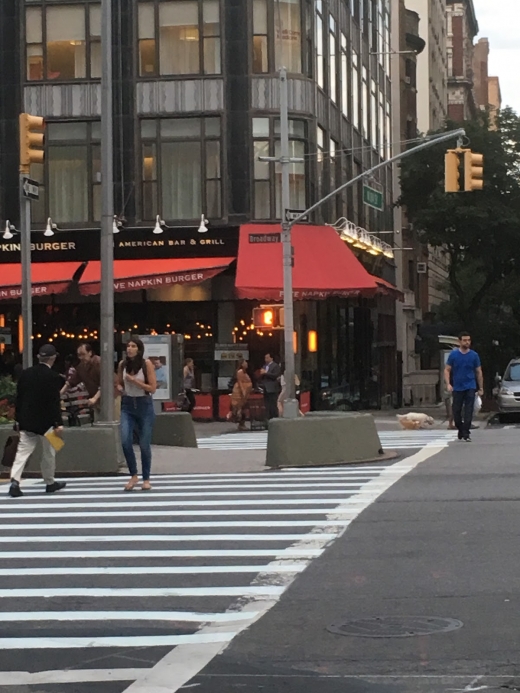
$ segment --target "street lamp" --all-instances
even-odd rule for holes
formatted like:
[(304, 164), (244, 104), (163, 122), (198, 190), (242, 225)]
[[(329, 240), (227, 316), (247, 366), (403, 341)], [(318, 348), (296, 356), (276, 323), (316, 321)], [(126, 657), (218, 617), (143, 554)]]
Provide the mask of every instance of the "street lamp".
[(5, 226), (5, 230), (2, 237), (4, 240), (8, 240), (12, 239), (15, 235), (11, 232), (15, 230), (15, 226), (11, 224), (9, 220), (7, 220)]

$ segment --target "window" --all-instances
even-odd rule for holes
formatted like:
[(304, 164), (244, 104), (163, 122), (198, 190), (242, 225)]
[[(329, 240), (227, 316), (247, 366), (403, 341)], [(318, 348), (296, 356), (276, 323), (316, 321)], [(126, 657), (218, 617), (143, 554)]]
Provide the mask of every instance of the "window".
[(368, 75), (367, 68), (363, 66), (362, 71), (362, 103), (363, 131), (363, 135), (367, 140), (369, 136), (369, 104), (368, 81)]
[(160, 76), (195, 74), (221, 74), (220, 5), (220, 0), (172, 0), (156, 2), (140, 2), (138, 6), (139, 68), (140, 76)]
[(99, 79), (101, 75), (101, 11), (100, 4), (89, 4), (81, 3), (72, 5), (65, 4), (33, 7), (26, 8), (26, 76), (28, 81), (38, 81), (47, 80), (66, 81), (89, 78)]
[(323, 90), (325, 81), (324, 68), (324, 45), (323, 24), (322, 5), (321, 0), (317, 0), (316, 5), (317, 10), (316, 15), (316, 52), (317, 80), (318, 84)]
[(36, 223), (43, 223), (49, 215), (57, 224), (74, 224), (99, 222), (101, 218), (101, 173), (100, 122), (78, 122), (46, 123), (46, 156), (44, 165), (32, 165), (31, 176), (40, 181), (40, 200), (33, 204), (33, 218)]
[(341, 105), (343, 114), (348, 118), (349, 112), (349, 100), (348, 77), (348, 47), (346, 35), (341, 32)]
[(371, 110), (370, 114), (371, 134), (371, 143), (374, 148), (377, 148), (378, 140), (377, 115), (378, 114), (377, 89), (375, 79), (371, 79)]
[[(254, 142), (254, 160), (253, 164), (254, 178), (254, 219), (282, 219), (281, 178), (281, 165), (275, 162), (259, 161), (259, 157), (274, 157), (279, 158), (281, 154), (280, 143), (280, 130), (279, 119), (261, 118), (252, 118), (252, 127)], [(306, 210), (306, 170), (305, 163), (291, 163), (289, 173), (290, 195), (291, 208)], [(289, 157), (304, 159), (306, 131), (305, 122), (297, 120), (289, 120)]]
[(384, 97), (383, 92), (379, 89), (379, 115), (378, 119), (379, 129), (379, 139), (380, 157), (385, 158), (386, 149), (385, 132), (385, 114)]
[(322, 127), (318, 126), (317, 129), (317, 177), (318, 199), (322, 199), (325, 195), (325, 181), (324, 172), (325, 164), (324, 160), (325, 144), (325, 132)]
[(253, 5), (253, 73), (258, 74), (269, 72), (268, 47), (268, 21), (267, 0), (254, 0)]
[(359, 58), (357, 53), (353, 50), (352, 55), (352, 121), (355, 128), (359, 129), (359, 97), (360, 83), (359, 62)]
[(336, 44), (337, 42), (336, 25), (334, 18), (330, 15), (329, 22), (329, 89), (330, 97), (335, 103), (337, 100), (337, 78), (336, 55)]
[(288, 72), (297, 73), (301, 73), (302, 53), (301, 26), (301, 17), (300, 0), (277, 0), (275, 11), (275, 17), (276, 37), (275, 46), (276, 68), (285, 67)]
[(221, 189), (221, 126), (219, 117), (141, 120), (142, 166), (142, 218), (152, 221), (158, 213), (168, 220), (196, 220), (204, 213), (210, 219), (220, 218), (222, 214)]

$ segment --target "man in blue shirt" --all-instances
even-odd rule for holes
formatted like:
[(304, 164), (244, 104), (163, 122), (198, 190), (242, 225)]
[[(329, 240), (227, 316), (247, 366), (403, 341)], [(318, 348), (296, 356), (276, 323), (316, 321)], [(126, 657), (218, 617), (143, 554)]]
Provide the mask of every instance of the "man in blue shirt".
[(453, 416), (458, 432), (458, 438), (467, 442), (471, 441), (470, 433), (476, 393), (483, 396), (483, 377), (480, 359), (477, 353), (471, 349), (471, 338), (468, 333), (464, 332), (459, 335), (459, 348), (452, 351), (448, 358), (444, 373), (445, 384), (447, 391), (453, 393)]

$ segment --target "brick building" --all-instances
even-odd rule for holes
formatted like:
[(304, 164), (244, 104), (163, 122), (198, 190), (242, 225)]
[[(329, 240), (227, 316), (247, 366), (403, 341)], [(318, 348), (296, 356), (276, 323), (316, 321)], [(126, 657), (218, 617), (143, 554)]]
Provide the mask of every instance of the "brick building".
[[(473, 0), (447, 0), (447, 44), (448, 66), (448, 117), (452, 120), (457, 122), (474, 118), (477, 112), (478, 104), (475, 93), (474, 72), (474, 39), (479, 30), (474, 7)], [(487, 81), (487, 67), (486, 69), (486, 79), (482, 80), (482, 73), (479, 78), (481, 84)], [(486, 53), (484, 44), (479, 51)]]

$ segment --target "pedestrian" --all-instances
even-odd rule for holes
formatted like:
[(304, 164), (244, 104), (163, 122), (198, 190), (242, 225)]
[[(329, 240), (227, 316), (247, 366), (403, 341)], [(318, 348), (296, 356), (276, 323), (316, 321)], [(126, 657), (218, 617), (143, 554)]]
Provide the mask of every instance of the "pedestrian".
[[(277, 401), (278, 411), (279, 417), (283, 417), (284, 403), (286, 398), (287, 390), (285, 378), (285, 371), (283, 371), (280, 380), (281, 390)], [(296, 373), (294, 378), (295, 384), (295, 390), (297, 394), (301, 384), (299, 378)], [(299, 415), (303, 416), (302, 412), (299, 409)]]
[(453, 414), (455, 425), (458, 430), (458, 439), (471, 442), (470, 434), (476, 394), (483, 396), (483, 377), (480, 359), (477, 353), (471, 349), (471, 336), (466, 332), (462, 332), (459, 336), (459, 346), (450, 353), (444, 373), (446, 391), (453, 393)]
[(65, 395), (69, 389), (78, 387), (82, 383), (88, 392), (88, 406), (91, 407), (94, 423), (99, 419), (100, 406), (100, 400), (101, 360), (99, 356), (95, 355), (92, 345), (88, 343), (81, 343), (77, 350), (78, 363), (73, 371), (68, 376), (65, 384), (62, 389), (61, 394)]
[(266, 411), (267, 420), (278, 417), (278, 398), (281, 388), (280, 380), (282, 375), (280, 365), (275, 362), (272, 354), (268, 352), (265, 356), (265, 363), (260, 372), (261, 376), (261, 384), (264, 394), (264, 400)]
[(126, 358), (121, 361), (118, 368), (118, 388), (122, 394), (121, 407), (121, 434), (122, 446), (131, 477), (123, 490), (132, 491), (139, 482), (136, 458), (133, 445), (135, 432), (137, 432), (139, 445), (141, 453), (142, 473), (142, 491), (151, 491), (150, 476), (152, 459), (151, 444), (155, 415), (152, 396), (156, 390), (156, 380), (155, 369), (150, 360), (144, 358), (144, 343), (136, 337), (131, 337), (126, 346)]
[(195, 388), (195, 368), (193, 358), (187, 358), (185, 361), (185, 365), (183, 371), (183, 387), (189, 403), (187, 410), (190, 414), (195, 407), (196, 402), (194, 390)]
[(238, 430), (241, 431), (245, 430), (245, 411), (252, 389), (252, 381), (248, 373), (248, 364), (246, 360), (242, 360), (240, 363), (236, 372), (235, 379), (231, 396), (231, 407), (230, 418), (238, 424)]
[(41, 345), (38, 354), (39, 364), (23, 371), (18, 381), (15, 405), (16, 419), (20, 432), (20, 437), (16, 454), (11, 473), (11, 483), (8, 495), (14, 498), (24, 496), (20, 486), (23, 472), (28, 460), (38, 444), (40, 444), (40, 466), (47, 493), (53, 493), (66, 487), (66, 483), (55, 481), (55, 449), (45, 435), (51, 429), (61, 438), (63, 431), (60, 392), (62, 381), (61, 376), (52, 369), (57, 357), (56, 348), (51, 344)]

